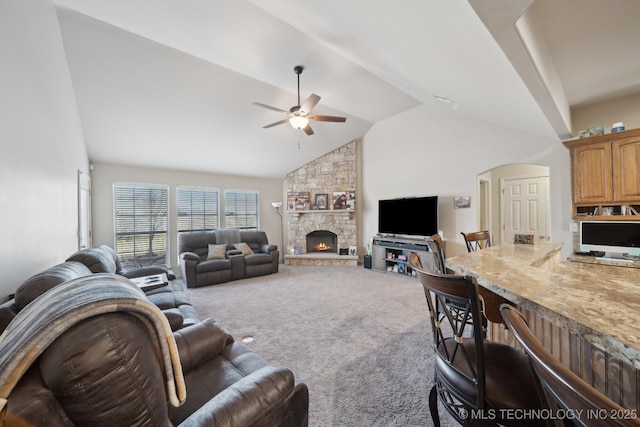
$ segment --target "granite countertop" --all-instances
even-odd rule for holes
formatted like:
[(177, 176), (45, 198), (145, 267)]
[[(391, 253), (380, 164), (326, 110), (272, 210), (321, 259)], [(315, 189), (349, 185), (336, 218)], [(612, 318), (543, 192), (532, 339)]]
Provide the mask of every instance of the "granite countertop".
[(637, 314), (640, 308), (640, 273), (638, 269), (608, 265), (561, 261), (561, 243), (537, 242), (532, 245), (503, 244), (484, 249), (480, 251), (446, 259), (446, 266), (457, 273), (474, 277), (479, 284), (512, 302), (529, 310), (536, 312), (543, 318), (580, 336), (597, 347), (631, 364), (640, 370), (640, 329), (638, 325)]

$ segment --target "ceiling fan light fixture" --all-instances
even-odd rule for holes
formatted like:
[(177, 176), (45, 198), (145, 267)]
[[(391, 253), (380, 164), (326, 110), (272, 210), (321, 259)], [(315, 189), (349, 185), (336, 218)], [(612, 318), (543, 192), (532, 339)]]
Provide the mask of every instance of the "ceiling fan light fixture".
[(287, 111), (282, 109), (256, 102), (253, 103), (254, 105), (271, 110), (286, 114), (289, 118), (285, 119), (263, 126), (263, 128), (269, 128), (289, 122), (294, 129), (302, 130), (309, 136), (314, 134), (313, 130), (310, 125), (310, 121), (337, 122), (345, 122), (347, 118), (334, 116), (318, 115), (310, 115), (311, 111), (320, 100), (320, 96), (312, 93), (302, 104), (300, 101), (300, 75), (303, 69), (303, 66), (295, 66), (294, 71), (298, 78), (298, 104), (292, 107)]
[(301, 116), (293, 116), (289, 119), (290, 125), (296, 129), (303, 129), (309, 124), (309, 120), (307, 117)]

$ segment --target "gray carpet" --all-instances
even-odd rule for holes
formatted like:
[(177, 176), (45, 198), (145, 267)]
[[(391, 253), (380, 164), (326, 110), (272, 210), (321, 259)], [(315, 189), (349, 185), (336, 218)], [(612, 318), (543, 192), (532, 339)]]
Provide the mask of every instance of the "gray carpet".
[[(427, 399), (433, 376), (431, 333), (423, 290), (417, 279), (396, 274), (376, 272), (359, 267), (309, 267), (281, 265), (277, 274), (189, 290), (189, 295), (201, 318), (211, 317), (228, 329), (237, 340), (250, 336), (255, 339), (247, 345), (268, 361), (290, 368), (296, 377), (308, 385), (310, 394), (309, 425), (315, 426), (432, 426)], [(455, 425), (449, 417), (440, 410), (443, 426)]]

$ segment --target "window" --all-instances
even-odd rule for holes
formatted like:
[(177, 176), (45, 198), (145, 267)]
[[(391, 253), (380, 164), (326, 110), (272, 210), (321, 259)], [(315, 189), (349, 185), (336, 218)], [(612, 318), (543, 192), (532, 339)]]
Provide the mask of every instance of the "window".
[(258, 192), (254, 191), (245, 191), (227, 190), (225, 193), (225, 228), (254, 229), (258, 229)]
[(167, 261), (168, 227), (168, 186), (137, 185), (133, 184), (114, 184), (114, 198), (116, 251), (122, 263), (122, 269), (154, 265), (166, 265)]
[(213, 230), (219, 228), (219, 193), (217, 189), (211, 188), (191, 188), (178, 186), (176, 195), (177, 201), (177, 228), (178, 234), (190, 231), (196, 231)]

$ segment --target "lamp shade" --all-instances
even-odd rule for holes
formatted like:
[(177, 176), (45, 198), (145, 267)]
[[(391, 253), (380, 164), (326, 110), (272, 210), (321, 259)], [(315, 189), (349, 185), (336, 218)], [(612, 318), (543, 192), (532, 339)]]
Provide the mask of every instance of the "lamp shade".
[(281, 202), (273, 202), (271, 203), (274, 208), (279, 208), (281, 207), (283, 203)]

